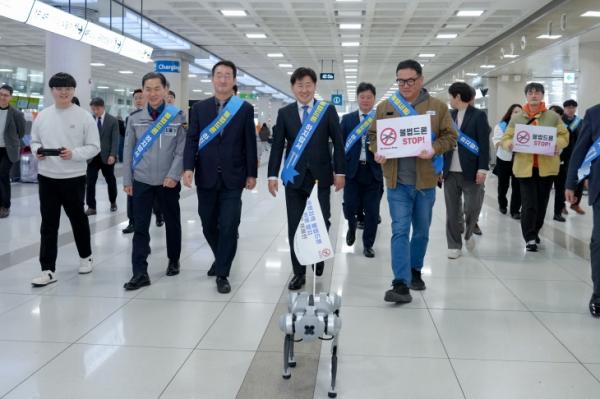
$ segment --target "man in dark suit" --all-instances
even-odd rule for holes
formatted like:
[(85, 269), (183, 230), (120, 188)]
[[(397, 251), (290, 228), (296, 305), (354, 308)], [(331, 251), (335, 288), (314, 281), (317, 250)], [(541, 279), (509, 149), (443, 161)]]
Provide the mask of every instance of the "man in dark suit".
[[(208, 276), (216, 276), (217, 292), (228, 293), (232, 290), (227, 279), (236, 253), (238, 227), (240, 223), (242, 204), (241, 198), (243, 189), (251, 190), (256, 186), (257, 163), (256, 134), (254, 124), (254, 109), (252, 105), (233, 96), (233, 88), (236, 83), (237, 67), (230, 61), (220, 61), (212, 67), (212, 81), (215, 95), (203, 101), (197, 102), (190, 111), (190, 122), (184, 154), (184, 170), (183, 181), (186, 186), (191, 187), (195, 172), (198, 200), (198, 210), (202, 223), (204, 235), (216, 259), (208, 272)], [(239, 109), (228, 121), (224, 128), (217, 128), (212, 139), (199, 150), (200, 138), (210, 126), (218, 127), (214, 122), (226, 116), (232, 105), (241, 102)]]
[(114, 213), (117, 209), (116, 199), (117, 197), (117, 190), (116, 179), (114, 173), (114, 166), (117, 159), (119, 140), (119, 127), (117, 119), (106, 112), (103, 98), (93, 98), (90, 103), (90, 107), (97, 124), (100, 136), (100, 141), (101, 149), (100, 153), (88, 161), (87, 178), (86, 202), (88, 207), (86, 211), (87, 216), (93, 215), (97, 214), (96, 207), (95, 188), (98, 177), (98, 172), (101, 170), (108, 187), (108, 194), (111, 205), (110, 211)]
[[(591, 147), (595, 145), (597, 153), (600, 153), (597, 142), (600, 138), (600, 103), (590, 108), (586, 111), (581, 130), (578, 137), (570, 159), (567, 176), (565, 197), (568, 202), (572, 204), (576, 204), (578, 199), (575, 192), (579, 179), (578, 172)], [(590, 245), (593, 288), (593, 293), (589, 305), (590, 313), (595, 317), (600, 317), (600, 159), (597, 158), (591, 163), (590, 170), (582, 170), (583, 174), (589, 175), (589, 186), (588, 195), (589, 203), (593, 208), (593, 228), (591, 241)]]
[(11, 194), (10, 171), (13, 163), (18, 162), (20, 157), (21, 139), (25, 132), (25, 120), (22, 112), (10, 106), (13, 90), (12, 86), (6, 85), (0, 86), (0, 218), (5, 218), (9, 216), (11, 204)]
[[(444, 154), (444, 191), (446, 207), (446, 232), (448, 248), (448, 258), (455, 259), (461, 256), (462, 244), (461, 234), (463, 230), (462, 219), (463, 207), (462, 203), (464, 194), (464, 218), (465, 222), (464, 235), (466, 243), (468, 249), (473, 249), (475, 244), (473, 235), (482, 205), (482, 192), (489, 168), (489, 136), (491, 130), (484, 112), (468, 104), (474, 96), (470, 86), (462, 82), (456, 82), (449, 87), (450, 102), (452, 107), (451, 116), (458, 127), (465, 136), (463, 141), (460, 135), (457, 145), (453, 151), (449, 151)], [(469, 150), (469, 143), (479, 150)]]
[[(293, 247), (294, 237), (308, 199), (316, 181), (318, 181), (318, 197), (327, 228), (330, 224), (330, 186), (334, 185), (337, 192), (345, 186), (345, 170), (344, 147), (338, 116), (334, 106), (329, 105), (294, 168), (298, 174), (285, 185), (288, 231), (294, 276), (287, 287), (291, 290), (299, 290), (305, 283), (305, 266), (299, 263)], [(278, 176), (285, 146), (287, 158), (305, 119), (309, 117), (318, 103), (314, 99), (317, 79), (316, 74), (312, 69), (302, 67), (295, 70), (290, 79), (292, 89), (297, 101), (279, 109), (276, 123), (273, 133), (273, 140), (268, 168), (269, 191), (275, 197), (278, 190)], [(324, 262), (318, 262), (315, 272), (319, 275), (323, 274)], [(333, 165), (329, 148), (329, 138), (333, 144)]]
[[(344, 189), (344, 211), (345, 217), (348, 221), (348, 230), (346, 236), (346, 243), (349, 247), (354, 244), (357, 226), (357, 214), (364, 211), (363, 252), (364, 256), (371, 258), (375, 256), (373, 245), (376, 237), (379, 211), (383, 181), (381, 166), (375, 162), (373, 153), (368, 150), (369, 141), (366, 133), (369, 127), (363, 130), (362, 137), (346, 150), (346, 183)], [(371, 83), (359, 83), (357, 90), (358, 110), (343, 116), (341, 123), (344, 140), (348, 144), (348, 137), (367, 117), (372, 110), (375, 103), (376, 89)]]

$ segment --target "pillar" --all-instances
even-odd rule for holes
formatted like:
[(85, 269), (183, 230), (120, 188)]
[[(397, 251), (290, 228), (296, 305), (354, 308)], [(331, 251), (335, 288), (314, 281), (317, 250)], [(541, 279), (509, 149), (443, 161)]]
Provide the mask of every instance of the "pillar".
[(578, 114), (583, 116), (588, 108), (600, 103), (600, 96), (598, 93), (598, 70), (600, 67), (600, 42), (586, 42), (579, 45), (579, 70), (580, 70), (578, 82)]

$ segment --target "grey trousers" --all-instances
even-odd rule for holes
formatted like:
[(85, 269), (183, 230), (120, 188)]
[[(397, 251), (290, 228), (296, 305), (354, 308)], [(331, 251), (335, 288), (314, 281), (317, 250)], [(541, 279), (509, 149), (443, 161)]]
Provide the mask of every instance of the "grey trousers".
[[(447, 244), (449, 249), (462, 249), (462, 245), (463, 219), (464, 221), (464, 231), (465, 239), (469, 239), (472, 235), (482, 207), (483, 189), (483, 185), (479, 185), (472, 181), (466, 181), (461, 173), (455, 172), (450, 172), (444, 181), (444, 192), (446, 207), (446, 228)], [(463, 194), (464, 196), (464, 209), (463, 206)]]
[(591, 271), (594, 288), (594, 294), (600, 297), (600, 199), (597, 199), (593, 206), (593, 228), (590, 246), (591, 254)]

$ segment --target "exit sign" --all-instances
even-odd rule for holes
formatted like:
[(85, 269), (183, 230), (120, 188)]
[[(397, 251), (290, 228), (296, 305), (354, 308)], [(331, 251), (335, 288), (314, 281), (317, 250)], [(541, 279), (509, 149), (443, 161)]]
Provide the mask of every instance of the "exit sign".
[(334, 80), (335, 75), (333, 74), (335, 73), (320, 73), (320, 79), (323, 80)]
[(240, 91), (239, 96), (242, 99), (246, 99), (253, 100), (257, 99), (257, 94), (255, 93), (251, 93), (241, 92)]

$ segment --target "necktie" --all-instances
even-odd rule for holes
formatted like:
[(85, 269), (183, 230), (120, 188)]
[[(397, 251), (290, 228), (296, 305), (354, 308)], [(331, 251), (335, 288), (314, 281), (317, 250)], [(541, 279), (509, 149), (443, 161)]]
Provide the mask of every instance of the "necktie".
[(305, 105), (301, 107), (303, 108), (302, 123), (303, 123), (308, 116), (308, 105)]
[[(368, 149), (368, 147), (366, 133), (361, 137), (362, 145), (360, 157), (360, 161), (366, 161), (366, 156)], [(367, 114), (362, 114), (363, 120), (362, 118), (361, 124), (367, 118)]]
[(219, 100), (218, 101), (218, 114), (220, 114), (223, 108), (223, 102)]
[(150, 113), (152, 119), (155, 120), (156, 120), (159, 115), (157, 110), (152, 109)]
[(97, 119), (97, 126), (99, 131), (101, 131), (102, 127), (101, 117), (100, 117), (98, 118)]

